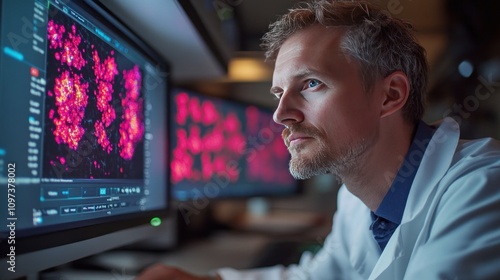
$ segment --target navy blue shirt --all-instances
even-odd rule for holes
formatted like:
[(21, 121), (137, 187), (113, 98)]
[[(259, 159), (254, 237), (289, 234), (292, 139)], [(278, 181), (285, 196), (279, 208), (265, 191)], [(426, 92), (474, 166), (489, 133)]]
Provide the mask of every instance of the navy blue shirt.
[(426, 124), (421, 120), (417, 126), (414, 138), (402, 165), (398, 171), (390, 188), (375, 212), (371, 212), (372, 222), (370, 228), (373, 232), (374, 237), (382, 251), (395, 230), (401, 222), (410, 189), (426, 148), (435, 130)]

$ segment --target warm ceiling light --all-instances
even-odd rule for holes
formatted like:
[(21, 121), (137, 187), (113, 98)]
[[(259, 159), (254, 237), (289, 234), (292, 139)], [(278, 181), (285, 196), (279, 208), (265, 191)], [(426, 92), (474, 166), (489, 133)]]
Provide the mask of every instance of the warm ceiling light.
[(249, 57), (239, 58), (237, 57), (232, 59), (229, 63), (229, 76), (230, 80), (235, 81), (249, 81), (247, 82), (256, 81), (270, 81), (272, 77), (272, 70), (269, 64), (267, 64), (260, 58), (247, 58)]

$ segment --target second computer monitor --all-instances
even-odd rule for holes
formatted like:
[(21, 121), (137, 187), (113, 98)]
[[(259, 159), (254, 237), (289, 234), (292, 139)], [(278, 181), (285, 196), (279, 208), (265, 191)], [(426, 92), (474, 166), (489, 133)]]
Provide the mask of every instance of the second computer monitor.
[(206, 96), (192, 91), (177, 89), (172, 96), (171, 141), (171, 181), (173, 189), (173, 198), (180, 201), (192, 200), (202, 198), (207, 199), (230, 198), (246, 198), (258, 196), (283, 196), (297, 193), (299, 189), (299, 184), (289, 173), (288, 166), (290, 157), (281, 137), (282, 126), (273, 122), (271, 110), (258, 106), (231, 101), (224, 99)]

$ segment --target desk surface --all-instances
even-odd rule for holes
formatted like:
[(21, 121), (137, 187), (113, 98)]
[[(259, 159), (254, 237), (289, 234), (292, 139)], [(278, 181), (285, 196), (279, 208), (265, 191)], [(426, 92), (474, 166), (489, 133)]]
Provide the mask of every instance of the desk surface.
[(99, 255), (97, 259), (105, 269), (99, 272), (93, 271), (78, 271), (70, 270), (44, 275), (41, 279), (76, 280), (84, 280), (107, 279), (119, 280), (123, 279), (132, 280), (140, 267), (154, 263), (161, 263), (180, 268), (194, 274), (203, 275), (218, 268), (227, 267), (238, 269), (244, 269), (251, 268), (264, 249), (277, 240), (289, 238), (297, 240), (321, 243), (325, 233), (324, 229), (312, 228), (306, 233), (296, 236), (278, 236), (253, 232), (237, 231), (224, 231), (216, 232), (208, 238), (193, 241), (171, 251), (160, 253), (153, 253), (129, 251), (112, 251)]
[(77, 280), (100, 280), (109, 279), (120, 280), (125, 279), (129, 280), (133, 279), (137, 267), (142, 267), (144, 263), (155, 262), (177, 267), (194, 274), (204, 275), (215, 269), (223, 267), (230, 267), (238, 269), (242, 269), (249, 268), (253, 263), (256, 257), (270, 241), (270, 239), (261, 234), (244, 233), (220, 232), (207, 239), (200, 240), (192, 242), (174, 250), (164, 253), (151, 253), (123, 251), (113, 251), (101, 254), (97, 259), (104, 266), (104, 271), (75, 270), (71, 269), (47, 273), (40, 279)]
[(175, 266), (195, 274), (205, 274), (215, 269), (223, 267), (229, 267), (239, 269), (249, 268), (253, 263), (256, 257), (270, 241), (270, 239), (260, 234), (238, 234), (223, 232), (215, 235), (208, 239), (190, 243), (169, 254), (158, 260), (162, 263), (169, 265)]

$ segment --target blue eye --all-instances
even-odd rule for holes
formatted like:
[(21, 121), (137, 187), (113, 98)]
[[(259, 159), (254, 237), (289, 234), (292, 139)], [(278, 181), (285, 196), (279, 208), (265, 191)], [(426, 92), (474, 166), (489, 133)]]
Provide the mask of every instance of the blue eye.
[(306, 89), (307, 88), (312, 88), (317, 86), (320, 85), (321, 82), (315, 79), (311, 79), (307, 81)]

